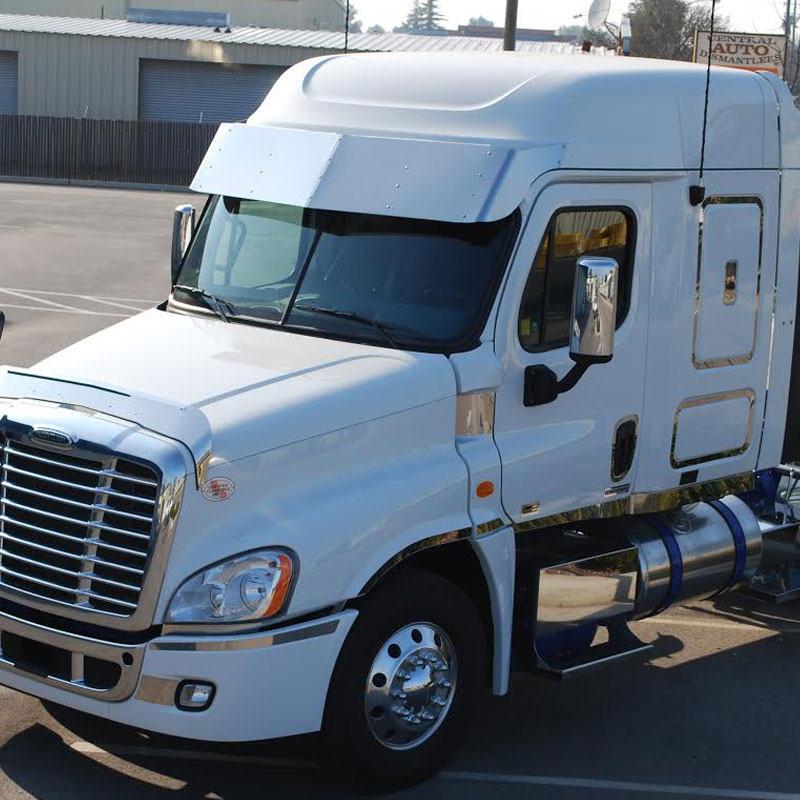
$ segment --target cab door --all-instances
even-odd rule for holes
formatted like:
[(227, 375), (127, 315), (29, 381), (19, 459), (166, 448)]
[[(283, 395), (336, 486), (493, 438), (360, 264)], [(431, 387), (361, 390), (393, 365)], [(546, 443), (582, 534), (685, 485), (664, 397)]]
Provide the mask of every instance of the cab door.
[[(617, 500), (624, 502), (631, 491), (638, 465), (648, 328), (646, 311), (649, 288), (651, 221), (651, 189), (649, 184), (603, 183), (559, 183), (543, 190), (533, 207), (500, 304), (495, 335), (495, 349), (502, 366), (502, 381), (496, 396), (495, 437), (502, 464), (502, 500), (507, 514), (518, 524), (536, 524), (543, 519)], [(528, 367), (548, 367), (560, 380), (575, 365), (569, 356), (568, 338), (573, 287), (577, 261), (583, 254), (614, 258), (619, 264), (617, 325), (613, 357), (608, 363), (592, 365), (574, 387), (545, 405), (525, 406), (525, 374)]]

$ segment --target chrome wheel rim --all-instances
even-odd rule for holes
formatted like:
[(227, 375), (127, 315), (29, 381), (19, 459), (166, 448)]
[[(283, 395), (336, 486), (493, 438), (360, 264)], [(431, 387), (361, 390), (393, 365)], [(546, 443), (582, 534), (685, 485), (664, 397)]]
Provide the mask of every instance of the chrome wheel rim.
[(458, 666), (455, 650), (449, 637), (439, 626), (424, 621), (403, 627), (384, 642), (374, 660), (368, 674), (365, 689), (365, 713), (371, 733), (384, 746), (393, 750), (406, 750), (419, 746), (435, 733), (448, 715), (456, 689)]

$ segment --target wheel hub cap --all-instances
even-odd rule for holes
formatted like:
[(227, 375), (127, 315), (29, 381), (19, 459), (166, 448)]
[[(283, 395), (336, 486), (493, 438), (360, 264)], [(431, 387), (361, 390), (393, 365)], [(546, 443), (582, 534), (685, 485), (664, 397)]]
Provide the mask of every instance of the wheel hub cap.
[(405, 627), (395, 633), (385, 642), (374, 660), (367, 679), (365, 695), (365, 711), (371, 732), (383, 745), (391, 749), (409, 749), (422, 743), (438, 729), (449, 711), (457, 678), (457, 663), (452, 643), (444, 631), (433, 623), (417, 623)]

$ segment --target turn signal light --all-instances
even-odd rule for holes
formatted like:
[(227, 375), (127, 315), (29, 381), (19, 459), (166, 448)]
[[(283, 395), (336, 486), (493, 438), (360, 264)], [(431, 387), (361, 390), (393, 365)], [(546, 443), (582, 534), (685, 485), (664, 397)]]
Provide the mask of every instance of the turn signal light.
[(480, 498), (486, 498), (490, 496), (494, 493), (494, 484), (490, 481), (484, 481), (479, 484), (476, 489), (476, 495)]

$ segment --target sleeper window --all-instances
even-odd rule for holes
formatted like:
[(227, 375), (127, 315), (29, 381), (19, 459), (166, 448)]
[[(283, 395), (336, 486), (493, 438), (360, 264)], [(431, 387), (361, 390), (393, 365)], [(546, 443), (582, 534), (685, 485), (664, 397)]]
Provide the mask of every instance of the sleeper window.
[(519, 318), (519, 335), (522, 346), (527, 350), (545, 350), (567, 345), (574, 279), (577, 259), (585, 255), (603, 256), (615, 259), (619, 265), (619, 293), (617, 326), (623, 321), (629, 307), (635, 237), (635, 222), (631, 212), (612, 208), (592, 208), (557, 212), (551, 219), (535, 258), (523, 295)]

